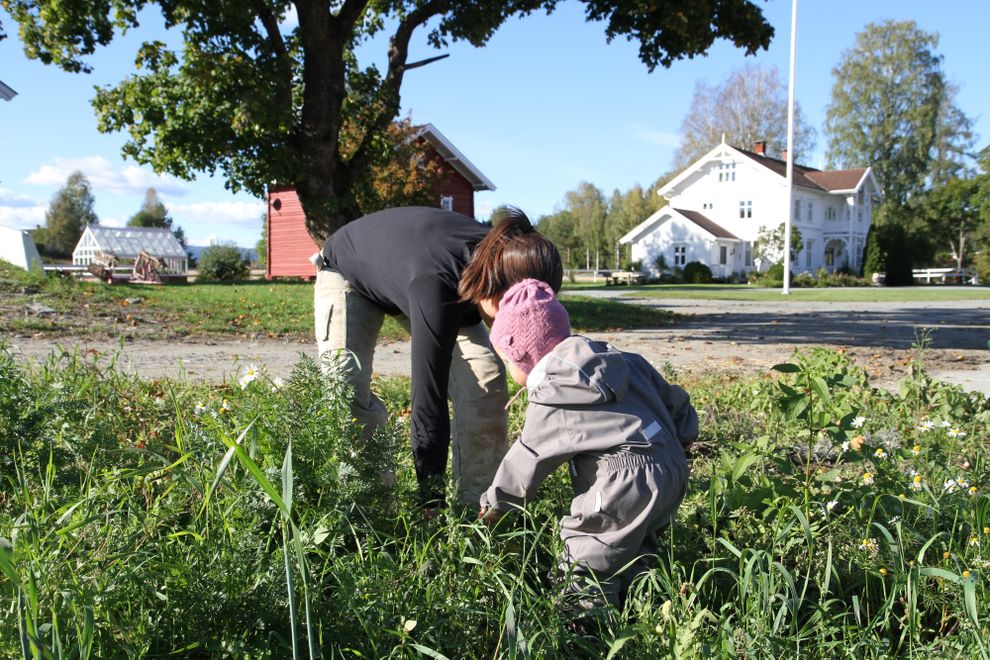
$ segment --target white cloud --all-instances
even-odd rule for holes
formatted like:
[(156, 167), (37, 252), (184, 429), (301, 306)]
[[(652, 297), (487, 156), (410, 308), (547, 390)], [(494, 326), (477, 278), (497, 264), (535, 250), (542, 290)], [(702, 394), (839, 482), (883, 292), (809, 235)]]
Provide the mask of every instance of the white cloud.
[(43, 225), (45, 221), (46, 205), (28, 196), (17, 193), (7, 189), (0, 188), (0, 225), (18, 229), (31, 229), (38, 225)]
[(651, 145), (670, 148), (676, 148), (680, 143), (681, 136), (677, 133), (659, 131), (640, 124), (632, 124), (628, 127), (631, 133), (638, 141)]
[(32, 229), (37, 226), (45, 224), (45, 213), (46, 209), (44, 206), (26, 207), (20, 207), (0, 206), (0, 225), (17, 229)]
[(146, 169), (133, 165), (115, 165), (101, 155), (72, 159), (55, 157), (52, 164), (44, 165), (23, 179), (23, 183), (44, 186), (62, 186), (73, 172), (80, 171), (85, 175), (95, 192), (105, 192), (118, 195), (143, 195), (148, 188), (155, 188), (159, 193), (180, 196), (186, 194), (187, 189), (184, 183), (174, 177), (157, 175)]
[(495, 207), (494, 203), (490, 200), (476, 201), (475, 208), (475, 215), (476, 219), (484, 221), (489, 219)]
[(184, 204), (166, 204), (170, 214), (177, 223), (223, 225), (261, 227), (261, 216), (266, 210), (266, 204), (262, 201), (257, 201), (199, 202)]
[(182, 204), (172, 204), (164, 201), (175, 224), (182, 227), (190, 245), (207, 245), (214, 243), (231, 241), (239, 245), (253, 245), (261, 234), (262, 224), (261, 216), (266, 210), (266, 204), (258, 199), (253, 201), (201, 202)]
[(28, 196), (17, 193), (7, 189), (0, 188), (0, 207), (7, 207), (22, 208), (38, 206), (41, 204), (38, 201)]

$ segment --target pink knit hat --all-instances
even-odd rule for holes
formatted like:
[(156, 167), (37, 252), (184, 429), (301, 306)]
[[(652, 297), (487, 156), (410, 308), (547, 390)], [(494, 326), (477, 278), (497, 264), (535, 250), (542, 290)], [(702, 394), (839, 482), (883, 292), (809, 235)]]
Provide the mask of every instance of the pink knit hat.
[(528, 375), (537, 362), (571, 334), (568, 314), (556, 297), (550, 286), (543, 282), (533, 279), (525, 279), (509, 288), (502, 298), (490, 332), (491, 343), (498, 351), (512, 361), (519, 370)]

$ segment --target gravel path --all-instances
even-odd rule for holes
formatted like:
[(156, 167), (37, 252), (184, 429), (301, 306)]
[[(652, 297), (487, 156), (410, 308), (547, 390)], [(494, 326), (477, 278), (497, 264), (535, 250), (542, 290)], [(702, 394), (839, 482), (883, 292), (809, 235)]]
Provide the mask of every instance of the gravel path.
[[(917, 352), (912, 348), (921, 332), (927, 332), (931, 343), (924, 356), (929, 372), (947, 381), (990, 394), (990, 301), (955, 301), (912, 303), (841, 303), (718, 301), (621, 297), (630, 291), (581, 291), (581, 295), (601, 296), (623, 302), (660, 306), (684, 315), (685, 321), (666, 328), (590, 333), (593, 338), (604, 339), (623, 349), (641, 353), (658, 367), (668, 362), (679, 372), (701, 373), (711, 371), (761, 372), (789, 357), (795, 349), (818, 345), (842, 349), (868, 370), (876, 383), (891, 384), (904, 374), (907, 363)], [(55, 350), (76, 351), (108, 361), (115, 358), (118, 368), (149, 378), (165, 376), (220, 381), (232, 378), (247, 364), (263, 365), (274, 375), (286, 375), (301, 354), (315, 356), (315, 345), (277, 340), (129, 341), (84, 340), (7, 337), (8, 347), (18, 358), (38, 362)], [(383, 374), (409, 374), (409, 341), (382, 344), (375, 355), (374, 370)]]

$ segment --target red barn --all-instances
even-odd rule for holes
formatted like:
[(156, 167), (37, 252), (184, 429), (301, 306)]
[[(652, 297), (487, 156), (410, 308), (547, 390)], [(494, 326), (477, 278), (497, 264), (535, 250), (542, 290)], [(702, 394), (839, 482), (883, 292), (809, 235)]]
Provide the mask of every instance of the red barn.
[[(294, 189), (290, 187), (269, 188), (268, 199), (267, 262), (266, 275), (269, 279), (276, 277), (292, 277), (315, 278), (315, 269), (309, 258), (322, 248), (309, 235), (305, 226), (305, 216)], [(430, 123), (419, 128), (418, 137), (426, 140), (441, 162), (445, 174), (438, 195), (437, 206), (474, 218), (474, 192), (495, 190), (495, 185), (469, 161)]]

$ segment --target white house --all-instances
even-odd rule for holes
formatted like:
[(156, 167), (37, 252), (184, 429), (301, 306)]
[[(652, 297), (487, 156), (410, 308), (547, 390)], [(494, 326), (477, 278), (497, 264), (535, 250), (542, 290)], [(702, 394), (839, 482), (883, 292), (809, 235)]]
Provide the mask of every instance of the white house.
[(187, 271), (188, 254), (169, 229), (159, 228), (111, 227), (96, 225), (87, 225), (73, 252), (73, 264), (85, 266), (94, 263), (106, 264), (107, 260), (111, 258), (118, 263), (135, 260), (142, 251), (163, 261), (166, 274), (185, 275)]
[(880, 190), (870, 168), (824, 171), (796, 164), (793, 168), (794, 195), (791, 208), (787, 210), (786, 162), (765, 155), (765, 143), (758, 142), (750, 152), (723, 142), (682, 172), (658, 192), (668, 203), (621, 238), (621, 244), (631, 243), (631, 260), (642, 261), (645, 269), (651, 269), (659, 256), (663, 256), (668, 267), (682, 267), (689, 262), (698, 261), (708, 265), (716, 278), (726, 278), (768, 268), (770, 263), (754, 263), (753, 247), (762, 228), (775, 229), (785, 221), (785, 213), (791, 213), (792, 225), (799, 229), (803, 244), (792, 266), (794, 272), (815, 272), (822, 267), (830, 272), (846, 267), (855, 270), (860, 267), (867, 232), (872, 222), (872, 209), (879, 202)]

